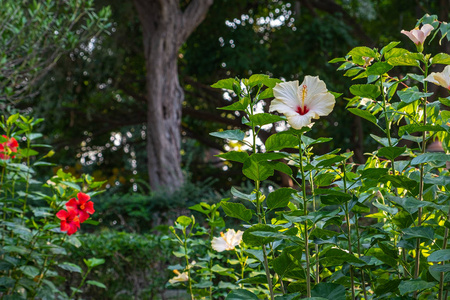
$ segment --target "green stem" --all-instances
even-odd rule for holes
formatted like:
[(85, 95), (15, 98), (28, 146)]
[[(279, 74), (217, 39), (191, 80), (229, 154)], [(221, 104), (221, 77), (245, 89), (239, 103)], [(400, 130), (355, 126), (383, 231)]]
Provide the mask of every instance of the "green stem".
[[(315, 249), (315, 262), (316, 260), (315, 267), (315, 281), (317, 285), (320, 281), (320, 273), (319, 254), (319, 248), (318, 244), (314, 244)], [(310, 179), (309, 177), (310, 182), (312, 198), (313, 212), (317, 211), (316, 210), (316, 206), (314, 194), (314, 177), (312, 171), (310, 171), (309, 173), (310, 175)], [(313, 231), (316, 227), (316, 224), (313, 225)], [(309, 161), (309, 156), (308, 158), (308, 163)]]
[[(386, 126), (386, 133), (389, 147), (392, 147), (393, 145), (390, 132), (391, 127), (391, 123), (389, 117), (388, 119), (387, 109), (386, 96), (384, 92), (382, 75), (381, 77), (380, 75), (380, 87), (382, 96), (383, 104), (382, 103), (383, 108)], [(391, 162), (391, 166), (394, 177), (396, 173), (395, 171), (394, 160), (395, 159), (392, 159)]]
[[(439, 290), (439, 294), (438, 299), (441, 300), (445, 298), (443, 298), (444, 292), (444, 272), (442, 272), (440, 273)], [(444, 237), (443, 242), (442, 250), (445, 250), (447, 247), (448, 237), (448, 233), (449, 231), (447, 227), (445, 227)], [(450, 218), (450, 207), (447, 216), (447, 220), (449, 220)], [(444, 261), (440, 263), (443, 265), (446, 263)]]
[[(311, 283), (310, 266), (309, 247), (309, 243), (308, 224), (306, 219), (304, 226), (305, 236), (305, 249), (306, 269), (306, 273), (307, 293), (307, 297), (311, 297)], [(300, 166), (300, 170), (302, 178), (302, 188), (304, 207), (304, 213), (305, 217), (308, 214), (307, 207), (306, 181), (303, 164), (303, 153), (301, 135), (298, 136), (299, 142), (299, 156), (300, 160), (299, 162)]]
[[(416, 247), (415, 268), (414, 277), (416, 280), (419, 276), (420, 272), (420, 238), (417, 238), (416, 243)], [(423, 201), (423, 193), (424, 183), (423, 179), (424, 175), (424, 165), (423, 162), (420, 166), (420, 173), (419, 192), (419, 196), (418, 194), (419, 201)], [(423, 125), (426, 126), (427, 122), (427, 98), (425, 97), (422, 102), (423, 106)], [(424, 154), (426, 150), (426, 131), (424, 131), (422, 137), (422, 154)], [(422, 207), (418, 207), (418, 226), (422, 226), (422, 213), (423, 215)], [(429, 64), (425, 63), (424, 77), (427, 77), (428, 73), (428, 65)], [(424, 81), (424, 92), (427, 93), (427, 81)], [(414, 296), (417, 296), (416, 292)]]
[(189, 263), (189, 259), (187, 253), (188, 253), (187, 244), (186, 228), (185, 227), (183, 231), (184, 236), (184, 240), (183, 243), (185, 256), (186, 264), (186, 268), (188, 276), (188, 282), (189, 290), (191, 297), (192, 300), (194, 300), (194, 297), (192, 289), (192, 281), (190, 269)]
[[(30, 157), (28, 154), (27, 159), (27, 164), (28, 170), (27, 168), (26, 184), (24, 200), (23, 210), (21, 220), (22, 226), (24, 222), (25, 213), (27, 205), (27, 200), (29, 187), (30, 175)], [(27, 136), (27, 149), (30, 149), (31, 144), (31, 140), (29, 134)]]
[[(361, 258), (361, 248), (360, 237), (359, 228), (358, 215), (355, 215), (355, 223), (357, 238), (357, 244), (358, 258)], [(364, 299), (366, 300), (368, 299), (367, 296), (366, 286), (365, 275), (363, 268), (360, 269), (362, 283), (361, 283), (364, 295)]]
[[(51, 263), (54, 259), (56, 256), (56, 254), (55, 254), (50, 258), (50, 262), (47, 266), (46, 264), (48, 260), (48, 256), (47, 255), (45, 259), (42, 268), (39, 273), (39, 277), (38, 282), (36, 286), (33, 291), (32, 296), (31, 298), (34, 299), (34, 297), (42, 284), (43, 280), (43, 279), (50, 268), (51, 267)], [(66, 239), (67, 235), (64, 235), (59, 245), (61, 247)]]
[(70, 297), (70, 299), (74, 299), (74, 296), (77, 291), (81, 289), (81, 288), (84, 284), (84, 283), (87, 278), (87, 277), (92, 269), (92, 267), (88, 267), (88, 269), (84, 275), (80, 284), (77, 289), (72, 291), (72, 293)]
[[(350, 215), (348, 206), (348, 202), (346, 202), (345, 205), (345, 212), (347, 224), (347, 233), (348, 249), (350, 254), (353, 254), (352, 248), (351, 233)], [(350, 265), (350, 275), (351, 283), (352, 299), (354, 300), (355, 298), (355, 290), (354, 277), (353, 266)], [(347, 193), (346, 172), (346, 165), (344, 160), (343, 167), (343, 176), (344, 192)]]
[[(268, 261), (266, 249), (266, 245), (264, 243), (262, 246), (264, 262), (264, 267), (270, 294), (270, 300), (274, 300), (274, 294), (271, 276), (268, 264)], [(255, 184), (256, 188), (256, 204), (258, 220), (258, 223), (261, 224), (265, 223), (265, 216), (263, 216), (262, 201), (260, 201), (260, 181), (256, 180)], [(256, 127), (253, 122), (251, 122), (252, 126), (252, 131), (253, 145), (252, 143), (253, 154), (257, 153), (256, 142)], [(254, 114), (253, 109), (253, 103), (247, 113), (251, 116), (255, 115)]]

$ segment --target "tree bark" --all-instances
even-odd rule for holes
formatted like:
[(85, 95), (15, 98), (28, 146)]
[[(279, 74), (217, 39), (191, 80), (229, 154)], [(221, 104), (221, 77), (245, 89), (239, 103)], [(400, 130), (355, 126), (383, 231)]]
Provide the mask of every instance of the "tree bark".
[(186, 40), (193, 31), (203, 20), (213, 0), (192, 0), (183, 13), (179, 6), (179, 0), (133, 0), (142, 26), (146, 64), (147, 106), (147, 150), (149, 182), (152, 190), (164, 188), (173, 191), (182, 185), (183, 181), (180, 152), (181, 140), (180, 132), (182, 103), (184, 98), (184, 94), (179, 82), (177, 62), (179, 48)]

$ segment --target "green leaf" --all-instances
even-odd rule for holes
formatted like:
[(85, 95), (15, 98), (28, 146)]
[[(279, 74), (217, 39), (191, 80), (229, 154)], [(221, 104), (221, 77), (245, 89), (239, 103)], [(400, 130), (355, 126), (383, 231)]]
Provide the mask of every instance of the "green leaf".
[(245, 97), (230, 105), (218, 108), (218, 109), (222, 110), (237, 111), (245, 111), (249, 105), (250, 103), (250, 99), (247, 97)]
[(40, 274), (40, 270), (37, 268), (33, 266), (25, 265), (27, 266), (21, 266), (19, 269), (27, 276), (32, 279), (33, 279)]
[(211, 136), (217, 137), (219, 138), (232, 140), (243, 141), (245, 137), (245, 133), (243, 131), (239, 130), (227, 130), (223, 131), (210, 133)]
[(369, 112), (367, 111), (356, 108), (349, 108), (348, 110), (352, 113), (360, 117), (365, 119), (378, 126), (377, 122), (377, 118)]
[(219, 88), (224, 89), (233, 90), (233, 83), (240, 84), (233, 78), (227, 78), (229, 79), (224, 79), (220, 80), (212, 85), (210, 86), (214, 88)]
[(89, 258), (91, 259), (84, 259), (85, 264), (90, 268), (97, 267), (95, 266), (101, 265), (105, 263), (105, 259), (93, 258)]
[(251, 88), (257, 85), (262, 85), (265, 80), (270, 78), (268, 77), (270, 76), (263, 74), (254, 74), (252, 75), (251, 75), (246, 84)]
[(225, 299), (226, 300), (259, 300), (259, 298), (253, 293), (248, 290), (240, 289), (235, 289), (237, 290), (233, 290), (229, 293)]
[(405, 280), (400, 283), (398, 287), (401, 295), (405, 295), (409, 293), (416, 292), (417, 292), (424, 289), (428, 289), (434, 287), (436, 284), (436, 282), (429, 282), (418, 279), (414, 279), (410, 280)]
[(332, 140), (334, 138), (329, 138), (321, 137), (317, 139), (313, 139), (304, 135), (302, 135), (301, 138), (302, 141), (305, 145), (307, 147), (311, 146), (315, 144), (324, 143)]
[[(389, 147), (389, 140), (386, 138), (382, 138), (372, 134), (369, 135), (376, 141), (385, 147)], [(391, 143), (395, 146), (398, 141), (399, 140), (395, 138), (391, 138)]]
[(285, 118), (281, 116), (265, 113), (259, 113), (261, 114), (256, 114), (252, 116), (249, 116), (250, 121), (253, 122), (254, 125), (258, 126), (262, 126), (267, 124), (271, 124), (276, 122), (285, 120)]
[(335, 58), (329, 61), (327, 62), (330, 63), (344, 62), (347, 60), (344, 58)]
[(422, 98), (425, 98), (430, 96), (434, 94), (432, 93), (424, 93), (419, 91), (417, 86), (415, 86), (411, 88), (407, 88), (407, 89), (402, 91), (398, 91), (397, 93), (402, 102), (409, 104)]
[(418, 60), (422, 59), (421, 58), (420, 54), (412, 53), (405, 49), (401, 48), (394, 48), (386, 53), (385, 56), (385, 60), (390, 64), (394, 66), (420, 66), (420, 64)]
[(375, 289), (375, 294), (378, 296), (391, 292), (395, 292), (397, 289), (401, 281), (400, 279), (392, 279), (388, 280), (382, 280)]
[(260, 93), (257, 97), (258, 100), (261, 100), (274, 97), (273, 93), (273, 89), (271, 88), (266, 88), (265, 90)]
[[(413, 214), (413, 213), (417, 212), (418, 208), (420, 207), (424, 207), (429, 206), (434, 208), (435, 204), (427, 201), (422, 201), (418, 200), (413, 197), (402, 197), (388, 196), (387, 198), (388, 200), (397, 204), (404, 208), (409, 214)], [(411, 218), (411, 216), (408, 217)]]
[(242, 199), (250, 201), (252, 201), (256, 200), (256, 194), (252, 193), (253, 194), (246, 194), (239, 191), (236, 188), (232, 187), (231, 190), (231, 194), (236, 197)]
[(393, 66), (386, 62), (377, 62), (367, 68), (367, 74), (370, 75), (382, 75), (386, 73), (392, 69), (393, 67)]
[(291, 270), (295, 268), (296, 267), (298, 267), (297, 262), (289, 253), (289, 251), (283, 251), (281, 255), (280, 255), (275, 259), (273, 260), (272, 265), (275, 272), (282, 278)]
[(345, 263), (347, 263), (354, 266), (359, 267), (365, 266), (366, 264), (365, 262), (351, 254), (345, 251), (338, 249), (329, 249), (325, 254), (321, 255), (321, 261), (325, 267), (334, 266), (336, 266), (341, 265)]
[(446, 53), (437, 53), (431, 60), (431, 64), (441, 64), (450, 65), (450, 55)]
[(334, 180), (336, 176), (335, 174), (329, 173), (324, 173), (322, 174), (316, 175), (314, 179), (314, 184), (319, 187), (324, 186), (329, 186)]
[(192, 219), (189, 217), (185, 216), (181, 216), (177, 218), (176, 222), (180, 224), (180, 225), (184, 227), (188, 227), (192, 222)]
[(293, 175), (293, 172), (291, 168), (286, 164), (280, 161), (272, 161), (274, 162), (270, 162), (270, 165), (273, 169), (286, 174), (289, 175)]
[(86, 284), (92, 285), (105, 289), (107, 288), (104, 284), (97, 281), (91, 280), (89, 280), (85, 282), (88, 283)]
[(81, 190), (80, 186), (72, 182), (64, 181), (62, 181), (61, 184), (65, 185), (77, 191), (81, 191)]
[(384, 183), (391, 182), (394, 187), (408, 189), (413, 195), (417, 195), (419, 187), (418, 186), (418, 182), (415, 181), (405, 176), (401, 175), (385, 175), (380, 178), (379, 181)]
[(239, 203), (235, 203), (222, 201), (221, 206), (227, 216), (235, 218), (248, 222), (251, 220), (252, 216), (252, 210), (246, 208), (243, 204)]
[(398, 135), (402, 136), (406, 133), (411, 134), (417, 132), (432, 131), (436, 132), (441, 131), (446, 131), (444, 128), (438, 125), (424, 125), (414, 124), (410, 124), (408, 125), (402, 126), (399, 128)]
[(284, 149), (289, 148), (298, 148), (299, 144), (299, 141), (297, 137), (290, 133), (284, 132), (279, 132), (281, 133), (274, 134), (269, 137), (266, 141), (265, 145), (266, 149), (266, 151), (275, 151)]
[(35, 156), (39, 154), (40, 153), (34, 150), (30, 149), (26, 148), (28, 149), (23, 149), (19, 151), (22, 156), (26, 158), (27, 157)]
[(439, 250), (435, 251), (428, 256), (427, 259), (428, 262), (441, 262), (450, 260), (450, 249), (445, 249), (443, 250)]
[(67, 271), (80, 273), (80, 274), (82, 273), (82, 269), (78, 265), (71, 263), (64, 262), (56, 265), (63, 269)]
[(372, 179), (377, 180), (384, 175), (385, 175), (388, 173), (389, 169), (387, 168), (366, 168), (368, 169), (361, 170), (361, 175), (363, 179)]
[(396, 46), (401, 43), (399, 42), (390, 42), (389, 44), (382, 48), (380, 52), (381, 54), (382, 55), (388, 52), (392, 49), (396, 47)]
[(267, 200), (267, 205), (269, 209), (283, 208), (286, 207), (289, 202), (291, 198), (291, 195), (296, 192), (294, 189), (290, 188), (280, 188), (270, 193), (267, 197), (266, 202)]
[(350, 87), (350, 91), (353, 95), (363, 97), (365, 98), (376, 99), (381, 93), (378, 86), (371, 84), (355, 84), (357, 85), (353, 85)]
[(230, 151), (228, 152), (216, 155), (214, 156), (218, 157), (231, 161), (233, 161), (243, 163), (249, 156), (247, 152), (239, 151)]
[(437, 165), (443, 165), (448, 161), (450, 161), (450, 155), (443, 153), (425, 153), (419, 155), (411, 160), (411, 165), (418, 165), (424, 163), (429, 163), (431, 162)]
[(8, 253), (17, 253), (23, 255), (24, 255), (28, 254), (30, 250), (22, 246), (5, 246), (1, 249), (5, 252)]
[(429, 240), (433, 240), (434, 236), (434, 232), (432, 228), (431, 227), (417, 226), (419, 227), (415, 227), (407, 228), (403, 230), (404, 236), (405, 239), (420, 238), (428, 239)]
[(407, 77), (417, 81), (421, 83), (425, 82), (424, 81), (424, 77), (425, 76), (412, 73), (408, 73), (407, 76)]
[(81, 247), (82, 245), (79, 239), (76, 237), (72, 235), (73, 236), (70, 236), (66, 237), (66, 242), (76, 247), (77, 248)]
[(266, 179), (274, 174), (274, 169), (270, 167), (269, 163), (265, 161), (259, 161), (258, 156), (254, 154), (253, 154), (245, 161), (243, 167), (242, 171), (245, 176), (255, 181), (262, 181)]
[(365, 69), (360, 67), (356, 67), (348, 70), (347, 71), (344, 75), (344, 76), (348, 77), (352, 77), (358, 74)]
[(3, 286), (7, 288), (10, 287), (14, 287), (14, 286), (16, 282), (13, 278), (9, 277), (0, 277), (0, 286)]
[(439, 102), (442, 103), (442, 104), (450, 107), (450, 99), (448, 98), (443, 98), (439, 97)]
[(363, 65), (365, 64), (365, 60), (361, 57), (366, 57), (375, 58), (376, 56), (376, 52), (373, 50), (367, 47), (363, 47), (356, 47), (351, 50), (347, 55), (351, 55), (354, 62), (359, 65)]
[(275, 237), (269, 236), (271, 237), (264, 237), (253, 235), (252, 232), (263, 232), (278, 233), (277, 229), (271, 226), (264, 224), (256, 224), (245, 230), (243, 234), (243, 240), (247, 245), (252, 246), (261, 246), (265, 244), (269, 243), (275, 240)]
[(378, 150), (378, 155), (386, 158), (390, 160), (393, 160), (405, 152), (406, 148), (406, 146), (402, 147), (384, 147)]
[(311, 291), (311, 296), (316, 297), (320, 297), (331, 300), (345, 300), (346, 298), (346, 291), (344, 286), (338, 284), (332, 283), (322, 283), (324, 282), (317, 284)]

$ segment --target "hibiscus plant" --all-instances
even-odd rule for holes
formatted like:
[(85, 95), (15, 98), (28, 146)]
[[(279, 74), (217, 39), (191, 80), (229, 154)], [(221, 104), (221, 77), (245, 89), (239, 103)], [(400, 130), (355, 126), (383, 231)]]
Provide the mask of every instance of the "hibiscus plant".
[[(35, 127), (44, 120), (34, 118), (17, 113), (0, 119), (0, 128), (5, 132), (0, 138), (0, 249), (0, 299), (74, 299), (75, 294), (81, 292), (81, 288), (92, 268), (104, 262), (102, 259), (91, 258), (85, 260), (85, 272), (82, 267), (72, 263), (65, 262), (64, 257), (68, 255), (65, 245), (69, 244), (79, 247), (83, 246), (74, 233), (79, 230), (82, 222), (96, 224), (88, 218), (95, 212), (93, 203), (90, 198), (100, 192), (103, 183), (95, 181), (88, 175), (77, 178), (59, 168), (54, 177), (45, 182), (38, 181), (35, 177), (37, 168), (52, 168), (56, 165), (47, 161), (54, 153), (47, 145), (36, 143), (42, 135), (34, 132)], [(66, 294), (59, 286), (65, 280), (58, 274), (64, 270), (80, 274), (80, 285), (72, 288), (71, 295)], [(105, 288), (102, 283), (94, 281), (85, 281), (89, 284)]]
[[(221, 220), (220, 212), (241, 222), (236, 231), (229, 228), (224, 234), (224, 224), (215, 223), (208, 229), (194, 225), (193, 219), (185, 216), (179, 218), (176, 225), (185, 237), (177, 236), (184, 250), (175, 254), (185, 257), (185, 264), (176, 267), (186, 275), (175, 277), (169, 284), (188, 284), (192, 299), (218, 298), (227, 293), (226, 299), (403, 299), (448, 299), (450, 268), (450, 251), (447, 247), (450, 210), (450, 179), (447, 163), (450, 159), (449, 111), (443, 108), (450, 105), (450, 98), (437, 97), (437, 92), (448, 94), (450, 89), (450, 55), (446, 53), (427, 54), (427, 43), (439, 35), (448, 39), (448, 25), (438, 21), (436, 16), (425, 16), (416, 23), (417, 29), (402, 32), (416, 45), (415, 52), (399, 46), (401, 42), (391, 42), (380, 50), (366, 47), (355, 47), (345, 57), (333, 59), (330, 63), (340, 63), (338, 70), (355, 81), (341, 101), (347, 101), (348, 117), (359, 116), (374, 127), (371, 136), (378, 144), (378, 149), (366, 155), (366, 161), (360, 165), (353, 162), (353, 152), (336, 149), (321, 155), (313, 153), (317, 144), (330, 142), (331, 137), (316, 137), (311, 134), (312, 121), (318, 122), (331, 113), (339, 94), (328, 91), (325, 83), (317, 77), (306, 75), (300, 85), (298, 81), (285, 82), (258, 73), (247, 79), (230, 78), (218, 81), (213, 87), (225, 90), (237, 99), (221, 110), (238, 111), (249, 131), (223, 130), (210, 135), (239, 143), (242, 147), (217, 155), (233, 164), (242, 164), (242, 174), (253, 182), (254, 190), (250, 195), (233, 187), (233, 199), (224, 199), (213, 206), (203, 203), (192, 209)], [(262, 185), (276, 172), (282, 172), (292, 180), (293, 186), (264, 190)], [(263, 144), (256, 139), (262, 126), (273, 126), (275, 132)], [(208, 256), (200, 257), (192, 249), (199, 244), (208, 247)], [(441, 152), (428, 152), (428, 147), (432, 142), (443, 146)], [(431, 68), (442, 71), (442, 65), (448, 65), (443, 72), (430, 72)], [(234, 266), (241, 261), (242, 272)], [(210, 237), (205, 243), (204, 236)]]

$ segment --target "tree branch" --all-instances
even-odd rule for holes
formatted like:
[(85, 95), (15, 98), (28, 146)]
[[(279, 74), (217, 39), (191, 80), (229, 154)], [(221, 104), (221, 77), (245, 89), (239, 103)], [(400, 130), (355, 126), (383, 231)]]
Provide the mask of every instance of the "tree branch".
[(212, 4), (214, 0), (192, 0), (182, 15), (181, 26), (180, 31), (181, 33), (178, 40), (184, 42), (201, 22), (203, 21), (206, 16), (207, 12), (209, 8)]

